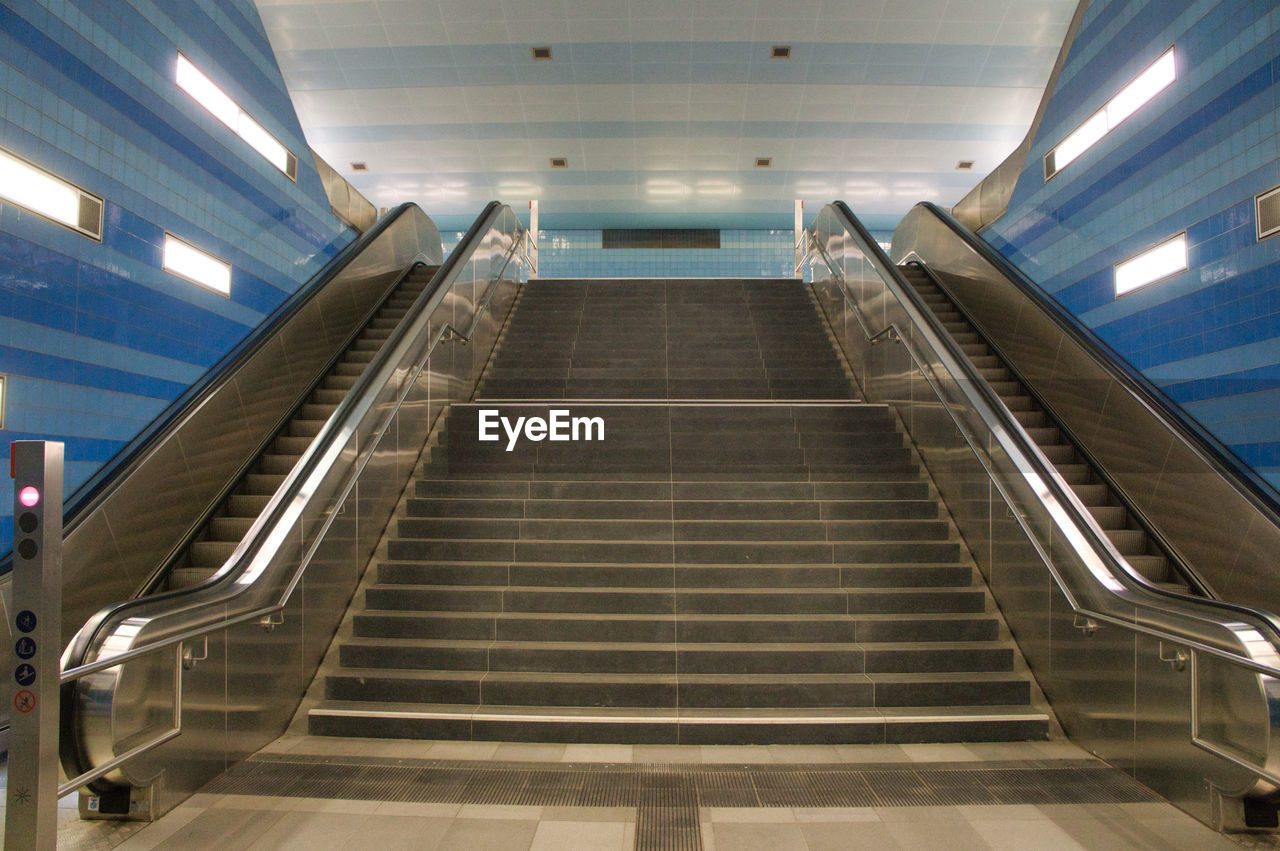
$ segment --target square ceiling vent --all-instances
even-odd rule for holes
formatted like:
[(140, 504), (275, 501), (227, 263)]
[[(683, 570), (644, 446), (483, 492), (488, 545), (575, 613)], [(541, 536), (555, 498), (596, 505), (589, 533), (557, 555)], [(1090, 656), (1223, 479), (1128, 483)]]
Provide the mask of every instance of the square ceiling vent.
[(548, 46), (536, 46), (531, 48), (532, 56), (533, 60), (552, 60), (552, 47)]
[(788, 45), (774, 45), (771, 50), (771, 58), (776, 59), (791, 59), (792, 47)]
[(772, 164), (772, 157), (757, 157), (754, 164), (756, 168), (771, 168)]
[(567, 158), (561, 157), (553, 157), (549, 159), (551, 168), (568, 169), (568, 162)]
[(353, 162), (350, 164), (352, 172), (368, 172), (368, 167), (367, 163), (363, 162)]

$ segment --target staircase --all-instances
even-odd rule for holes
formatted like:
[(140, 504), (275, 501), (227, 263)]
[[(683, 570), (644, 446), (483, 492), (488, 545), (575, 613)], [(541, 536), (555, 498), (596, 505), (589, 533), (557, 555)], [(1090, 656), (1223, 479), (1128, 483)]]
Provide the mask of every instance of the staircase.
[(439, 268), (420, 264), (411, 269), (313, 391), (237, 485), (164, 579), (168, 589), (193, 586), (212, 576), (227, 560), (329, 417), (342, 401)]
[(1091, 513), (1117, 550), (1145, 578), (1167, 589), (1188, 593), (1189, 586), (1174, 570), (1169, 560), (1125, 508), (1123, 502), (1088, 462), (1050, 416), (925, 270), (917, 262), (900, 266), (900, 271), (974, 363), (1000, 398)]
[[(859, 403), (806, 286), (787, 281), (533, 282), (525, 286), (475, 402), (451, 408), (395, 517), (317, 679), (305, 717), (311, 734), (454, 739), (652, 743), (832, 743), (1020, 740), (1045, 737), (1049, 723), (995, 608), (888, 408)], [(556, 409), (604, 423), (604, 440), (559, 440), (480, 441), (480, 413), (551, 420)]]

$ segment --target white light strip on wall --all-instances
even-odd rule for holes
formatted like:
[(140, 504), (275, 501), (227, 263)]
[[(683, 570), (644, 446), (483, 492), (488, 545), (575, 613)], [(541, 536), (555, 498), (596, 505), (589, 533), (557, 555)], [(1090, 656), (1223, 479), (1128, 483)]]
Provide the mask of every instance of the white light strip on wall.
[(66, 227), (96, 238), (101, 237), (101, 199), (47, 171), (0, 148), (0, 196), (14, 203)]
[(179, 52), (177, 59), (176, 84), (282, 172), (292, 180), (296, 180), (296, 159), (288, 149), (186, 58)]
[(1188, 253), (1185, 233), (1176, 236), (1138, 255), (1115, 266), (1115, 292), (1118, 297), (1187, 269), (1188, 265)]
[(0, 374), (0, 429), (4, 429), (5, 415), (5, 404), (6, 398), (5, 394), (6, 388), (6, 376)]
[(163, 266), (166, 271), (229, 297), (230, 289), (230, 265), (198, 249), (166, 232), (163, 250)]
[(1057, 145), (1045, 156), (1044, 165), (1045, 180), (1050, 179), (1176, 80), (1175, 51), (1171, 48)]

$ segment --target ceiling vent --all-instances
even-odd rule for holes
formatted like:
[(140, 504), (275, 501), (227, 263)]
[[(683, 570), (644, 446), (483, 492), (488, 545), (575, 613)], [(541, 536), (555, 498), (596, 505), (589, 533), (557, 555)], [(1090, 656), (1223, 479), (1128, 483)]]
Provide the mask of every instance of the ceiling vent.
[(1256, 215), (1258, 238), (1263, 239), (1280, 233), (1280, 185), (1261, 194), (1256, 197)]
[(960, 160), (956, 166), (956, 170), (967, 171), (972, 170), (975, 164), (975, 161), (969, 160)]
[(568, 162), (567, 158), (561, 157), (553, 157), (549, 159), (551, 168), (568, 169)]
[(351, 170), (354, 172), (368, 172), (368, 167), (367, 163), (363, 162), (351, 162)]
[(532, 58), (535, 60), (552, 60), (552, 47), (548, 46), (536, 46), (531, 48), (532, 54)]
[(755, 168), (771, 168), (772, 164), (772, 157), (759, 157), (755, 159)]
[(771, 54), (771, 58), (776, 59), (787, 59), (791, 58), (791, 46), (776, 45), (772, 47)]

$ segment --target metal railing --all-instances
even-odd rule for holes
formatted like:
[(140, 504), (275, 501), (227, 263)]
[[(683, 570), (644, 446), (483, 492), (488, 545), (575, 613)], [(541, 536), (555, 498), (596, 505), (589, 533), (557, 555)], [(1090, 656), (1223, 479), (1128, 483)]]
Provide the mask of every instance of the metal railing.
[[(1179, 595), (1151, 585), (1130, 566), (1068, 484), (848, 208), (838, 201), (821, 212), (811, 234), (811, 254), (821, 258), (830, 276), (813, 284), (868, 400), (885, 402), (898, 411), (939, 487), (1037, 677), (1072, 734), (1102, 740), (1093, 726), (1112, 722), (1124, 688), (1097, 688), (1110, 703), (1103, 711), (1062, 666), (1062, 658), (1087, 658), (1094, 669), (1079, 676), (1139, 677), (1129, 687), (1134, 702), (1127, 711), (1135, 742), (1148, 730), (1148, 717), (1182, 713), (1181, 741), (1217, 759), (1193, 769), (1232, 796), (1271, 795), (1280, 785), (1280, 632), (1271, 614)], [(1127, 656), (1107, 662), (1104, 654), (1115, 648), (1096, 638), (1105, 627), (1129, 633)], [(1181, 789), (1163, 789), (1158, 789), (1183, 804)], [(1176, 701), (1155, 692), (1156, 685), (1179, 695)], [(988, 482), (989, 496), (975, 496), (980, 481)], [(1194, 763), (1196, 758), (1178, 750), (1177, 760)], [(1153, 754), (1156, 763), (1174, 756)], [(1144, 696), (1142, 681), (1154, 691)]]
[[(112, 785), (144, 785), (154, 781), (162, 764), (170, 775), (187, 773), (166, 791), (181, 797), (209, 777), (159, 756), (143, 767), (138, 759), (177, 739), (183, 731), (184, 678), (206, 674), (202, 688), (231, 677), (240, 662), (232, 651), (238, 646), (251, 648), (258, 676), (283, 662), (261, 646), (275, 644), (290, 663), (298, 656), (313, 672), (425, 443), (432, 424), (447, 404), (467, 397), (489, 354), (482, 346), (445, 346), (453, 340), (463, 345), (483, 335), (490, 344), (519, 284), (524, 232), (511, 210), (494, 202), (486, 208), (317, 435), (222, 568), (209, 580), (193, 588), (109, 607), (84, 625), (63, 658), (63, 763), (71, 777), (62, 792), (105, 779)], [(310, 674), (248, 689), (257, 699), (267, 695), (284, 707), (262, 711), (272, 718), (247, 734), (242, 747), (260, 746), (283, 729)], [(170, 662), (151, 661), (168, 648), (174, 650)], [(238, 696), (226, 690), (221, 699), (231, 708)], [(198, 659), (190, 644), (203, 644)], [(161, 671), (171, 663), (172, 679)]]

